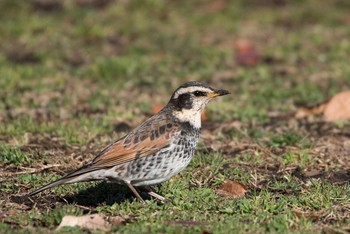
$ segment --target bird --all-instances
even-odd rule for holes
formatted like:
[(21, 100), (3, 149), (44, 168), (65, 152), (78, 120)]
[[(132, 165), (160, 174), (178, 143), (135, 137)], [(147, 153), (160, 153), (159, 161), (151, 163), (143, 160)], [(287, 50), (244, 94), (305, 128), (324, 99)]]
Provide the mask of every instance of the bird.
[(185, 169), (192, 159), (194, 155), (197, 144), (200, 138), (201, 126), (201, 114), (208, 103), (216, 97), (230, 94), (229, 90), (217, 89), (211, 88), (207, 83), (195, 81), (191, 81), (183, 84), (175, 90), (166, 106), (156, 114), (151, 117), (123, 137), (110, 144), (94, 157), (90, 162), (78, 169), (28, 194), (27, 196), (32, 196), (55, 186), (59, 185), (90, 181), (101, 180), (116, 182), (122, 184), (126, 184), (140, 202), (144, 203), (143, 199), (135, 187), (145, 188), (149, 195), (163, 201), (168, 199), (154, 192), (151, 186), (156, 185), (168, 180)]

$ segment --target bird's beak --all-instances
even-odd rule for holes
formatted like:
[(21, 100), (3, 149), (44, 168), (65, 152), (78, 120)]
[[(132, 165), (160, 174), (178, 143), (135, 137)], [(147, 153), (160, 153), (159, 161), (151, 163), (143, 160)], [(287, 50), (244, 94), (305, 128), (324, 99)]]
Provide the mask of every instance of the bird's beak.
[(227, 90), (216, 90), (215, 92), (211, 93), (210, 93), (206, 96), (213, 98), (219, 96), (221, 96), (226, 95), (231, 93)]

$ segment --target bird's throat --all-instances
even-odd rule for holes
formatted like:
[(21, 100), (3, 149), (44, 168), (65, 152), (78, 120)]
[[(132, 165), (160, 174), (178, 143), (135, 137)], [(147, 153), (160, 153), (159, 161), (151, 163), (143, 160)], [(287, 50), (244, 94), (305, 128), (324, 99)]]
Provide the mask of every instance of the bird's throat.
[(173, 116), (177, 118), (180, 122), (188, 122), (192, 127), (196, 129), (200, 129), (201, 127), (201, 111), (190, 109), (183, 109), (179, 111), (174, 111), (172, 112)]

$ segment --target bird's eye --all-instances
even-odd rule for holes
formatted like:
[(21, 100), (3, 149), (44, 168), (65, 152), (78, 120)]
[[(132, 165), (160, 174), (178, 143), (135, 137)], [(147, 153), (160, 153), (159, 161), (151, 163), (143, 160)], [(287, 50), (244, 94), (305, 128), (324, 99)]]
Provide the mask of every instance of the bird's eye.
[(194, 95), (198, 97), (199, 96), (206, 96), (206, 93), (205, 92), (197, 91), (196, 91), (192, 93), (194, 94)]

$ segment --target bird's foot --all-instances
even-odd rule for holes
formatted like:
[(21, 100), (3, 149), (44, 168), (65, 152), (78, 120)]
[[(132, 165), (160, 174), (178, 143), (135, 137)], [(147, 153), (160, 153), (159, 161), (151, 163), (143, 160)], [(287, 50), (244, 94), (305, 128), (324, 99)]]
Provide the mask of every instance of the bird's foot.
[(155, 198), (160, 201), (164, 202), (170, 200), (156, 193), (154, 188), (151, 186), (145, 186), (144, 188), (150, 196), (154, 197)]
[(168, 199), (152, 191), (149, 191), (148, 194), (153, 197), (157, 199), (158, 199), (158, 200), (163, 202), (168, 201)]

